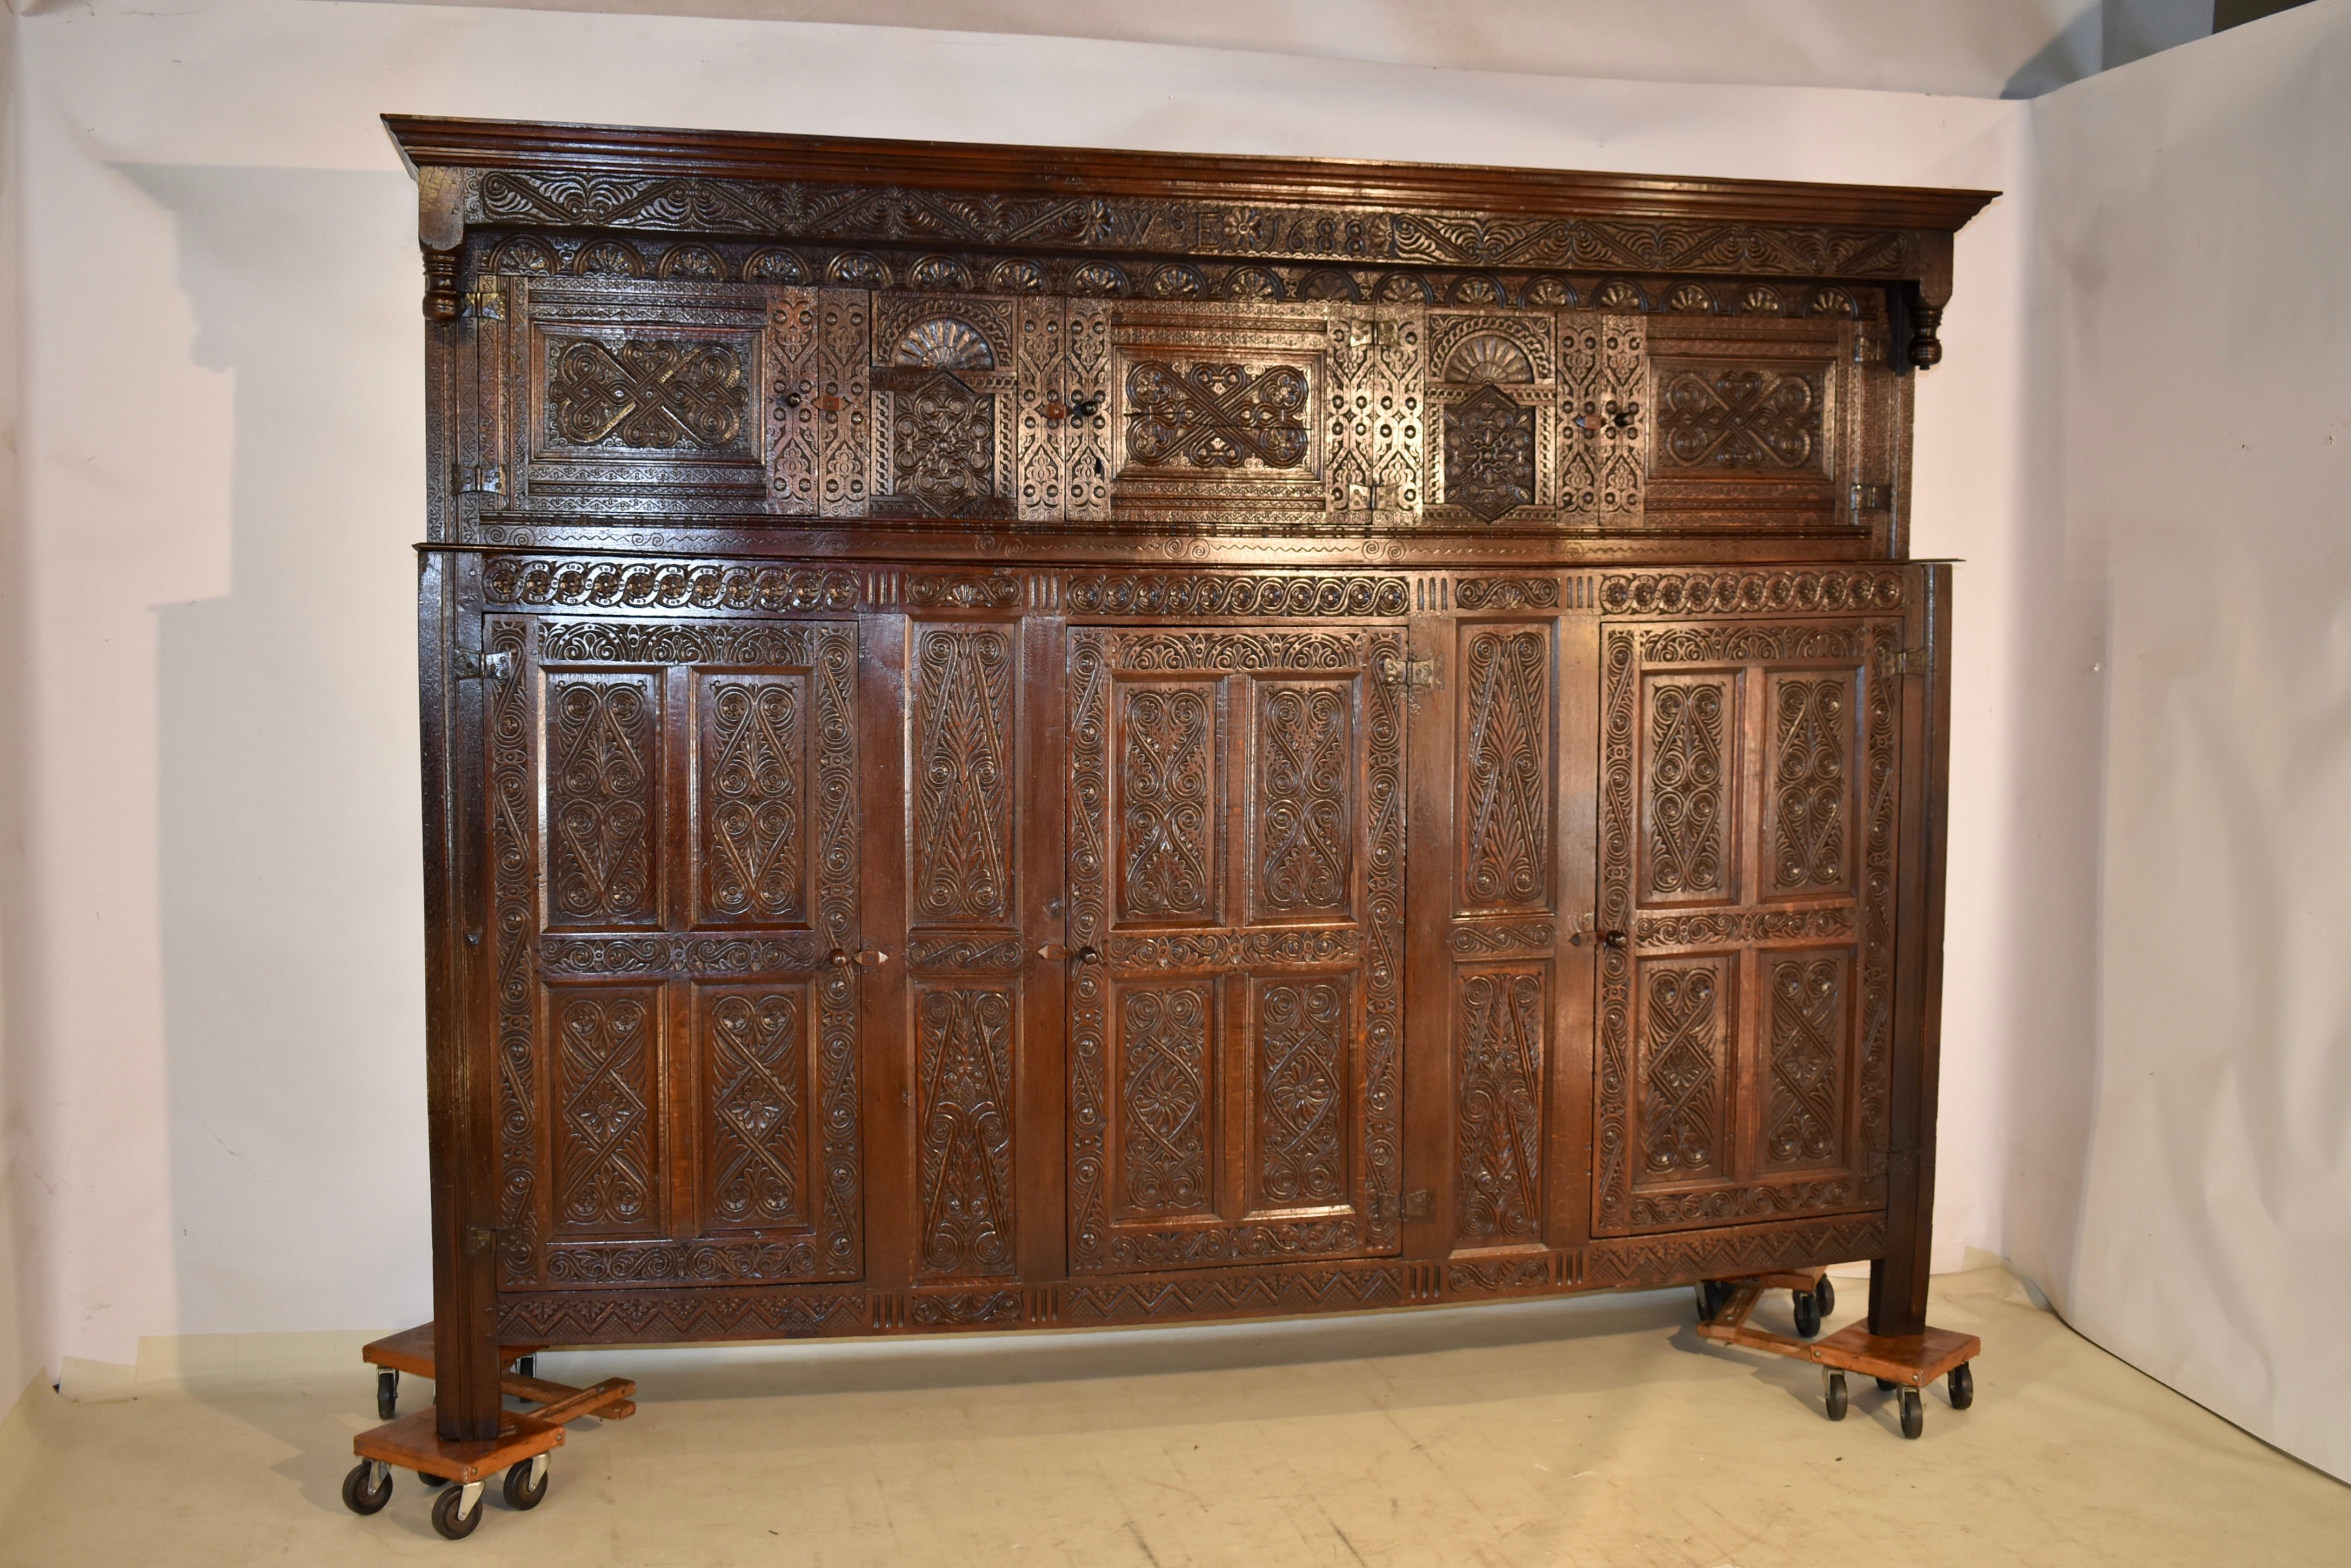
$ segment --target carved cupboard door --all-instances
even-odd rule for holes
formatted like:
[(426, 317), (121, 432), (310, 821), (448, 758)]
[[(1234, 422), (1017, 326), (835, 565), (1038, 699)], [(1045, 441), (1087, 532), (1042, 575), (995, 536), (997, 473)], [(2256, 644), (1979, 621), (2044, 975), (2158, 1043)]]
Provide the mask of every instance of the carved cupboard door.
[(1313, 630), (1071, 628), (1067, 942), (1073, 959), (1070, 1002), (1071, 1267), (1078, 1272), (1385, 1253), (1398, 1247), (1404, 830), (1403, 629), (1324, 623)]
[[(496, 989), (501, 1290), (855, 1279), (864, 1254), (858, 1071), (859, 970), (842, 955), (858, 945), (857, 624), (850, 619), (629, 619), (550, 611), (489, 618), (489, 823)], [(487, 570), (493, 601), (544, 604), (567, 597), (561, 580), (502, 559)], [(819, 602), (854, 592), (845, 574), (801, 574)]]
[[(1606, 941), (1600, 961), (1594, 1231), (1625, 1233), (1877, 1207), (1885, 1198), (1894, 967), (1899, 680), (1881, 677), (1904, 647), (1901, 618), (1796, 618), (1759, 613), (1751, 618), (1602, 623), (1602, 757), (1598, 920)], [(1851, 608), (1898, 606), (1900, 577), (1853, 578)]]

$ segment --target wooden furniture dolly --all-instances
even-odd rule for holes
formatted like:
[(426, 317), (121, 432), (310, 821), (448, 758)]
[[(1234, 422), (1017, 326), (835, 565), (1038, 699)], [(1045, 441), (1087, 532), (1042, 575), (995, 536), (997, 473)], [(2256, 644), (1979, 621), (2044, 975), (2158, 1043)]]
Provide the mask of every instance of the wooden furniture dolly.
[(343, 1481), (342, 1501), (354, 1513), (379, 1512), (391, 1500), (392, 1467), (413, 1469), (428, 1487), (444, 1488), (433, 1507), (433, 1527), (446, 1539), (462, 1539), (478, 1525), (486, 1479), (503, 1470), (503, 1496), (509, 1508), (524, 1511), (538, 1505), (547, 1491), (549, 1452), (563, 1443), (568, 1424), (588, 1417), (622, 1419), (635, 1413), (633, 1380), (610, 1377), (584, 1389), (535, 1377), (536, 1345), (502, 1345), (511, 1367), (499, 1377), (502, 1396), (528, 1402), (523, 1409), (503, 1411), (496, 1438), (451, 1444), (436, 1436), (433, 1408), (397, 1417), (399, 1377), (402, 1372), (429, 1379), (434, 1376), (433, 1324), (427, 1324), (371, 1342), (361, 1352), (363, 1362), (377, 1368), (377, 1413), (383, 1425), (356, 1436), (353, 1449), (360, 1459)]
[[(1834, 1306), (1834, 1287), (1823, 1268), (1810, 1268), (1701, 1282), (1696, 1287), (1700, 1337), (1815, 1363), (1822, 1366), (1825, 1412), (1831, 1420), (1843, 1420), (1848, 1409), (1847, 1373), (1871, 1375), (1881, 1392), (1899, 1389), (1901, 1430), (1906, 1439), (1920, 1438), (1924, 1427), (1923, 1387), (1938, 1377), (1946, 1378), (1949, 1404), (1959, 1411), (1970, 1407), (1975, 1395), (1970, 1363), (1981, 1351), (1980, 1337), (1930, 1327), (1917, 1334), (1881, 1335), (1871, 1333), (1866, 1323), (1852, 1324), (1823, 1340), (1812, 1339)], [(1789, 1288), (1794, 1300), (1797, 1338), (1750, 1326), (1748, 1320), (1769, 1289)]]
[(420, 201), (427, 438), (418, 579), (435, 1409), (380, 1462), (458, 1476), (553, 1438), (501, 1403), (514, 1347), (1071, 1329), (1476, 1303), (1870, 1262), (1873, 1332), (1925, 1333), (1939, 1036), (1953, 568), (1911, 556), (1915, 372), (1938, 362), (1957, 232), (1991, 192), (389, 117)]

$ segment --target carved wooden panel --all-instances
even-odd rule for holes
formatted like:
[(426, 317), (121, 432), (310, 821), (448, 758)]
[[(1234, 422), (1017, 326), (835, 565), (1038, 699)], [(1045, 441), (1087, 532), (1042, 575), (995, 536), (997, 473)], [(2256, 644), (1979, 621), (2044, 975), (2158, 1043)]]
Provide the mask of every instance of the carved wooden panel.
[[(1898, 688), (1877, 676), (1902, 644), (1899, 620), (1773, 617), (1604, 624), (1599, 925), (1627, 932), (1627, 944), (1602, 951), (1594, 1229), (1603, 1235), (1863, 1209), (1884, 1200), (1894, 976)], [(1879, 586), (1788, 574), (1783, 593), (1876, 601)], [(1777, 577), (1708, 581), (1703, 592), (1768, 607), (1783, 590)], [(1634, 612), (1648, 584), (1602, 584), (1601, 600)], [(1688, 583), (1665, 585), (1689, 602)]]
[(914, 995), (918, 1063), (919, 1214), (918, 1272), (925, 1277), (977, 1278), (1009, 1275), (1014, 1266), (1013, 1080), (1018, 1005), (1014, 992), (1004, 986), (917, 983)]
[(769, 458), (778, 510), (801, 515), (863, 516), (872, 495), (871, 298), (862, 289), (775, 289), (770, 295), (767, 342), (774, 369), (768, 389)]
[(1071, 634), (1070, 946), (1100, 954), (1075, 968), (1071, 987), (1071, 1267), (1082, 1272), (1382, 1251), (1396, 1245), (1400, 1113), (1403, 713), (1400, 691), (1375, 673), (1401, 655), (1400, 632), (1343, 624), (1315, 630), (1073, 628)]
[(1855, 525), (1863, 522), (1847, 490), (1863, 476), (1856, 468), (1864, 444), (1852, 328), (1831, 320), (1762, 323), (1666, 317), (1650, 323), (1647, 401), (1653, 427), (1643, 515), (1650, 524), (1750, 526), (1760, 523)]
[(642, 988), (549, 986), (545, 1005), (550, 1026), (552, 1152), (556, 1232), (563, 1236), (607, 1236), (653, 1233), (661, 1223), (657, 1076), (661, 1060), (659, 992)]
[(1640, 832), (1643, 899), (1647, 904), (1729, 901), (1736, 898), (1739, 847), (1732, 796), (1739, 781), (1739, 673), (1734, 671), (1699, 675), (1660, 674), (1645, 678)]
[(514, 318), (484, 323), (485, 345), (495, 357), (505, 344), (508, 400), (496, 412), (508, 438), (504, 451), (489, 445), (477, 485), (502, 511), (559, 512), (590, 504), (600, 513), (649, 512), (683, 504), (717, 513), (768, 509), (761, 389), (768, 376), (762, 291), (739, 286), (676, 284), (590, 277), (516, 279)]
[(1216, 985), (1211, 980), (1123, 986), (1117, 988), (1107, 1088), (1117, 1108), (1110, 1143), (1112, 1212), (1120, 1219), (1157, 1219), (1215, 1214), (1217, 1106), (1222, 1089)]
[(1348, 918), (1353, 884), (1353, 693), (1348, 680), (1251, 682), (1253, 764), (1246, 817), (1251, 919)]
[(1476, 1248), (1540, 1241), (1543, 1211), (1546, 1040), (1549, 1033), (1546, 968), (1479, 966), (1463, 969), (1456, 974), (1454, 1088), (1455, 1092), (1456, 1208), (1454, 1231), (1457, 1248)]
[(912, 911), (916, 923), (1008, 923), (1012, 919), (1014, 831), (1012, 726), (1017, 650), (1014, 628), (922, 623), (914, 630), (913, 717), (914, 770)]
[(1118, 690), (1118, 729), (1122, 739), (1115, 778), (1120, 842), (1118, 867), (1119, 910), (1123, 920), (1215, 921), (1224, 807), (1220, 762), (1223, 753), (1219, 682), (1126, 683)]
[(1326, 442), (1321, 410), (1331, 393), (1326, 313), (1320, 310), (1134, 302), (1111, 306), (1108, 379), (1110, 510), (1115, 519), (1214, 524), (1305, 523), (1323, 515)]
[(1770, 989), (1767, 1042), (1769, 1085), (1763, 1099), (1762, 1152), (1764, 1163), (1774, 1168), (1844, 1164), (1849, 1110), (1848, 1081), (1853, 1053), (1849, 949), (1766, 953), (1763, 963)]
[[(858, 802), (854, 625), (799, 620), (563, 618), (560, 614), (490, 619), (485, 642), (515, 664), (491, 682), (488, 789), (498, 1038), (500, 1277), (509, 1287), (846, 1279), (862, 1271), (862, 1186), (857, 1053), (858, 981), (822, 954), (856, 942)], [(664, 877), (661, 845), (682, 850), (685, 874)], [(675, 734), (686, 755), (669, 757), (663, 734)]]
[(660, 693), (653, 677), (642, 673), (580, 673), (550, 680), (546, 691), (545, 716), (548, 925), (605, 928), (658, 923), (658, 880)]
[(879, 476), (872, 514), (945, 517), (1011, 515), (1015, 493), (1016, 332), (1013, 309), (1005, 302), (959, 297), (896, 296), (874, 301), (874, 472)]
[(1714, 958), (1642, 961), (1637, 970), (1635, 991), (1635, 1120), (1638, 1130), (1636, 1188), (1725, 1176), (1733, 1168), (1731, 1140), (1736, 1085), (1732, 1022), (1737, 1012), (1737, 972), (1729, 960)]
[(809, 917), (810, 847), (815, 805), (810, 785), (812, 709), (805, 674), (699, 674), (695, 693), (698, 722), (698, 912), (701, 924), (804, 925)]
[(1462, 912), (1547, 908), (1550, 884), (1550, 794), (1552, 787), (1550, 635), (1544, 626), (1503, 626), (1473, 628), (1463, 637), (1458, 868), (1458, 907)]
[(702, 1053), (704, 1220), (706, 1234), (737, 1230), (811, 1231), (818, 1182), (814, 1111), (816, 1033), (809, 987), (802, 983), (701, 987), (696, 999)]
[(1815, 892), (1849, 889), (1860, 710), (1853, 682), (1837, 672), (1815, 675), (1773, 675), (1765, 693), (1765, 722), (1763, 876), (1770, 896), (1798, 897)]

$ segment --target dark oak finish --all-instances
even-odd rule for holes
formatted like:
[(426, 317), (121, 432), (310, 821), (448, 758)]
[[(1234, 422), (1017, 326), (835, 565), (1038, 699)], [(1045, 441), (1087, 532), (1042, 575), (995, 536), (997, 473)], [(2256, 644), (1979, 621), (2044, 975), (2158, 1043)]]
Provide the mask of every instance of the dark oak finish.
[(1915, 1334), (1924, 1305), (1939, 977), (1949, 568), (1907, 562), (1912, 367), (1934, 362), (1954, 232), (1985, 193), (389, 119), (417, 180), (426, 269), (428, 493), (421, 594), (439, 1439), (496, 1438), (501, 1346), (1171, 1322), (1669, 1283), (1873, 1259), (1876, 1331)]

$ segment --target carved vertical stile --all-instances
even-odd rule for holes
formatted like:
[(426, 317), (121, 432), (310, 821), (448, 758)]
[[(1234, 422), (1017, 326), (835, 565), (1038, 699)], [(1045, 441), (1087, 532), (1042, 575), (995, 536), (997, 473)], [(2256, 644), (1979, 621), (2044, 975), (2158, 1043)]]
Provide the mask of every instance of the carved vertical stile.
[(1392, 306), (1334, 306), (1330, 324), (1328, 452), (1326, 476), (1329, 514), (1363, 520), (1417, 521), (1426, 483), (1424, 316), (1417, 308)]
[(812, 516), (820, 512), (820, 478), (822, 467), (819, 430), (818, 386), (824, 369), (820, 349), (820, 295), (810, 289), (775, 288), (768, 291), (768, 360), (770, 380), (765, 399), (771, 488), (778, 512)]
[(1066, 377), (1070, 357), (1066, 345), (1066, 302), (1057, 297), (1032, 295), (1019, 301), (1016, 379), (1017, 431), (1016, 495), (1018, 516), (1030, 520), (1061, 520), (1068, 505), (1063, 426), (1067, 418)]
[(1092, 412), (1070, 414), (1061, 426), (1062, 472), (1065, 476), (1064, 515), (1071, 521), (1102, 522), (1110, 519), (1110, 425), (1111, 378), (1110, 306), (1102, 301), (1071, 298), (1065, 305), (1062, 387), (1065, 400), (1073, 410), (1081, 404)]
[(538, 1176), (542, 1106), (538, 1033), (536, 949), (538, 867), (541, 865), (532, 764), (532, 682), (522, 676), (528, 659), (528, 621), (491, 619), (485, 624), (486, 649), (513, 661), (517, 674), (493, 684), (489, 697), (489, 763), (487, 779), (497, 1037), (499, 1179), (497, 1200), (500, 1282), (525, 1285), (537, 1278), (544, 1189)]

